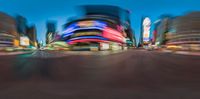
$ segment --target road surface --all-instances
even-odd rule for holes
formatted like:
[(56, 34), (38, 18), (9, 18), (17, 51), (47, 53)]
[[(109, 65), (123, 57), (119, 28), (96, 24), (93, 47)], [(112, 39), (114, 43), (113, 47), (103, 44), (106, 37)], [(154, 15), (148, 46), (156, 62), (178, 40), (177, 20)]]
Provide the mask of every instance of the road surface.
[(91, 56), (87, 55), (65, 55), (61, 53), (51, 53), (43, 51), (38, 51), (34, 53), (15, 56), (0, 56), (0, 99), (200, 99), (200, 57), (198, 56), (178, 55), (153, 51), (135, 50), (128, 50), (128, 51), (116, 54), (100, 56), (94, 55)]

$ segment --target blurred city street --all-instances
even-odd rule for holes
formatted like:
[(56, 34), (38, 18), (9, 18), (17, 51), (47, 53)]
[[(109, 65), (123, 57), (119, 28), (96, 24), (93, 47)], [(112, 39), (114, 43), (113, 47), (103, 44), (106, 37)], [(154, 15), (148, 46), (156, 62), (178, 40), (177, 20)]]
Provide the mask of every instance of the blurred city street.
[(199, 56), (182, 55), (163, 52), (140, 50), (142, 49), (131, 49), (116, 54), (100, 56), (98, 55), (80, 55), (66, 54), (55, 52), (37, 51), (30, 54), (12, 55), (0, 57), (1, 62), (0, 63), (1, 68), (0, 71), (0, 99), (73, 99), (200, 99), (200, 73), (199, 71), (200, 67)]
[(144, 0), (142, 1), (126, 0), (50, 0), (2, 0), (0, 8), (0, 99), (200, 99), (200, 5), (200, 1), (190, 0)]

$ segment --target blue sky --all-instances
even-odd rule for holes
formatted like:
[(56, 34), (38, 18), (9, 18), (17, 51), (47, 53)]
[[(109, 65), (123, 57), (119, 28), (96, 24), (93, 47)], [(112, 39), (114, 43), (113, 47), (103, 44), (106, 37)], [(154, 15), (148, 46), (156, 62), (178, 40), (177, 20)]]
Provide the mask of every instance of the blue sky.
[(141, 29), (140, 31), (141, 17), (144, 16), (148, 16), (150, 17), (152, 21), (156, 21), (160, 15), (165, 14), (170, 14), (175, 16), (184, 14), (185, 13), (191, 11), (200, 11), (200, 0), (0, 0), (0, 11), (6, 12), (7, 13), (13, 16), (17, 14), (24, 16), (28, 19), (28, 23), (30, 24), (34, 24), (36, 25), (38, 34), (37, 33), (38, 39), (39, 41), (44, 40), (46, 31), (45, 22), (48, 20), (56, 20), (58, 23), (58, 31), (61, 32), (62, 30), (62, 26), (66, 21), (68, 17), (74, 16), (76, 15), (75, 8), (77, 5), (94, 4), (98, 4), (113, 5), (121, 7), (127, 9), (131, 10), (131, 15), (132, 27), (134, 30), (138, 41)]

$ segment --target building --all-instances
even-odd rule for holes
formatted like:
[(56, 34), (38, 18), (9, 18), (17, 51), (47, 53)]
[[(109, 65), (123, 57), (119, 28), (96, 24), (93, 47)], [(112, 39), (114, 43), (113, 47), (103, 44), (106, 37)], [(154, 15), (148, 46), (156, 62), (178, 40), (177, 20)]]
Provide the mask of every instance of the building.
[(173, 23), (171, 27), (170, 31), (167, 35), (167, 40), (168, 38), (167, 45), (172, 45), (179, 46), (178, 48), (182, 49), (183, 50), (200, 50), (200, 12), (192, 12), (185, 15), (176, 17), (173, 21)]
[(6, 14), (7, 13), (0, 12), (0, 47), (18, 47), (19, 45), (19, 36), (17, 32), (16, 22), (14, 18)]
[(29, 28), (27, 19), (24, 17), (20, 15), (17, 15), (15, 19), (16, 20), (17, 30), (20, 36), (20, 46), (23, 47), (27, 48), (28, 47), (32, 46), (36, 46), (35, 41), (36, 40), (32, 40), (36, 38), (34, 37), (36, 30), (34, 28), (36, 27), (31, 27)]
[(158, 32), (157, 34), (158, 25), (160, 25), (161, 20), (159, 19), (154, 22), (154, 27), (153, 31), (152, 35), (153, 33), (152, 38), (152, 44), (155, 45), (156, 43), (157, 36)]
[(116, 6), (98, 5), (87, 5), (85, 6), (81, 6), (83, 10), (80, 11), (84, 12), (82, 16), (83, 17), (81, 17), (66, 24), (65, 25), (64, 31), (61, 37), (61, 38), (69, 44), (78, 48), (83, 48), (88, 49), (96, 47), (97, 49), (101, 50), (116, 49), (120, 49), (128, 45), (133, 46), (133, 39), (134, 39), (130, 21), (130, 13), (126, 10), (123, 9)]
[(140, 25), (141, 23), (140, 31), (140, 35), (138, 45), (137, 47), (142, 47), (143, 45), (143, 24), (142, 26), (144, 18), (144, 17), (141, 18), (141, 22)]
[(26, 36), (27, 34), (28, 25), (27, 24), (27, 19), (24, 17), (20, 15), (18, 15), (17, 14), (16, 19), (17, 30), (21, 37), (22, 36)]
[(130, 42), (133, 43), (129, 46), (133, 46), (136, 47), (136, 40), (135, 35), (132, 28), (131, 27), (131, 23), (130, 16), (131, 12), (129, 10), (121, 9), (120, 13), (121, 11), (121, 24), (123, 24), (124, 30), (127, 35), (127, 39), (130, 39)]
[(37, 31), (35, 25), (31, 26), (27, 29), (27, 35), (30, 40), (30, 45), (36, 47), (38, 46), (37, 41)]
[(56, 35), (56, 22), (54, 21), (48, 21), (46, 24), (47, 31), (46, 34), (46, 44), (48, 44), (54, 41), (54, 39)]
[(141, 27), (141, 32), (140, 36), (139, 47), (141, 47), (145, 45), (148, 45), (149, 44), (151, 40), (150, 39), (150, 33), (151, 25), (151, 21), (149, 17), (144, 17), (142, 18)]
[(156, 38), (155, 36), (156, 40), (155, 44), (156, 42), (156, 45), (160, 46), (165, 45), (166, 45), (167, 40), (166, 37), (167, 33), (169, 33), (169, 31), (170, 31), (173, 19), (173, 17), (168, 15), (162, 15), (159, 21), (159, 23), (158, 21), (155, 25), (155, 30), (154, 30), (156, 33)]

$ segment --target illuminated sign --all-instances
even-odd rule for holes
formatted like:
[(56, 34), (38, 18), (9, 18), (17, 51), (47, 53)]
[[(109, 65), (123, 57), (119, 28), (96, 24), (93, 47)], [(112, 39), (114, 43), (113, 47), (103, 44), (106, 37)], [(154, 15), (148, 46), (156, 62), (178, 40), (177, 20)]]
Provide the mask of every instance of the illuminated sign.
[(19, 45), (19, 40), (15, 39), (14, 40), (14, 46), (18, 47), (20, 44)]
[(77, 28), (77, 24), (75, 23), (70, 25), (66, 28), (66, 30), (62, 32), (64, 33), (70, 33), (70, 31), (71, 31), (76, 28)]
[(74, 34), (73, 32), (77, 31), (78, 30), (85, 30), (94, 29), (103, 30), (103, 28), (97, 27), (88, 27), (84, 28), (78, 28), (68, 32), (69, 33), (65, 33), (62, 35), (62, 39), (63, 38), (70, 36)]
[(72, 40), (85, 39), (95, 39), (108, 40), (106, 38), (98, 36), (81, 36), (83, 37), (79, 37), (73, 38), (67, 41), (68, 42), (72, 41)]
[(95, 24), (95, 22), (93, 21), (80, 21), (82, 22), (78, 22), (78, 26), (83, 27), (88, 27), (96, 25)]
[(103, 30), (103, 35), (108, 33), (111, 34), (121, 37), (123, 37), (123, 34), (120, 32), (111, 28), (107, 27)]
[(77, 33), (76, 33), (71, 37), (82, 36), (95, 35), (99, 35), (101, 33), (99, 32), (79, 32)]
[(91, 42), (89, 41), (96, 42), (108, 42), (108, 39), (103, 37), (97, 36), (82, 36), (84, 37), (79, 37), (73, 38), (69, 40), (67, 40), (68, 45), (69, 44), (72, 44), (80, 42)]
[(150, 18), (146, 17), (143, 21), (143, 41), (146, 43), (150, 41), (150, 30), (151, 22)]
[(105, 27), (106, 25), (104, 22), (100, 21), (81, 21), (77, 23), (79, 27), (90, 27), (94, 26), (99, 27)]
[(68, 34), (64, 34), (60, 37), (63, 38), (68, 37), (74, 34), (75, 33), (66, 33)]
[(20, 37), (20, 45), (23, 46), (29, 46), (30, 45), (30, 41), (28, 37), (24, 36), (22, 37)]
[(125, 43), (126, 41), (127, 40), (123, 37), (121, 37), (111, 34), (107, 33), (109, 34), (104, 34), (103, 37), (107, 38), (112, 41), (116, 41), (121, 43)]
[(82, 21), (75, 23), (70, 25), (70, 26), (67, 27), (65, 31), (63, 31), (63, 34), (66, 34), (77, 31), (77, 30), (81, 30), (94, 29), (98, 29), (102, 30), (105, 26), (107, 26), (105, 22), (99, 21)]
[(92, 39), (94, 38), (90, 38), (86, 39), (80, 39), (68, 42), (67, 43), (71, 45), (72, 44), (80, 43), (81, 42), (107, 42), (108, 44), (109, 41), (98, 39), (94, 39), (96, 38)]
[(109, 39), (113, 41), (116, 41), (121, 43), (125, 43), (126, 42), (125, 38), (120, 31), (119, 33), (118, 31), (108, 27), (106, 27), (103, 32), (102, 35), (104, 37)]

